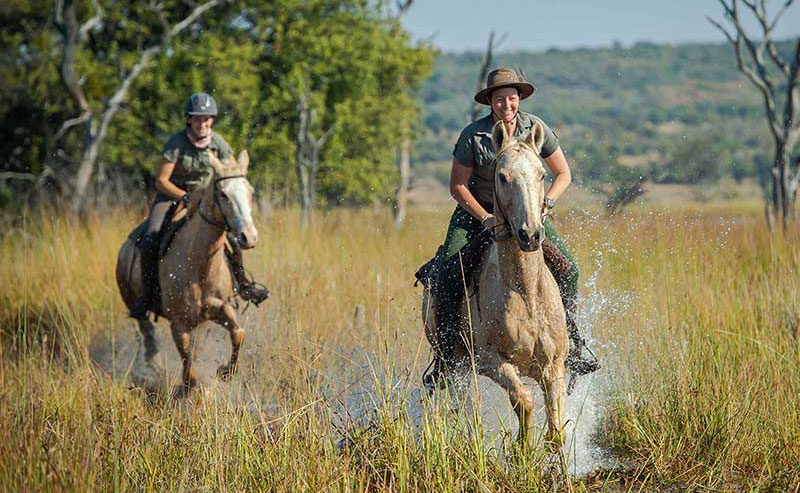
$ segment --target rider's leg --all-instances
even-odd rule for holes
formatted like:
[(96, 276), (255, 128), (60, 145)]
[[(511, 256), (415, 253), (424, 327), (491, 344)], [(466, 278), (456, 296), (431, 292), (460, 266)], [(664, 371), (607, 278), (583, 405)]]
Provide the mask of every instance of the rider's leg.
[(443, 372), (445, 362), (449, 360), (454, 348), (460, 344), (461, 330), (464, 323), (462, 315), (462, 303), (465, 297), (465, 286), (469, 286), (472, 275), (479, 263), (485, 249), (491, 241), (489, 234), (477, 239), (483, 229), (481, 224), (460, 207), (457, 207), (451, 218), (446, 239), (436, 266), (432, 287), (435, 302), (434, 307), (436, 320), (433, 370), (424, 377), (423, 381), (427, 387), (435, 387)]
[[(566, 364), (573, 377), (596, 371), (600, 366), (596, 358), (587, 350), (587, 354), (582, 354), (587, 345), (585, 340), (580, 334), (576, 323), (577, 307), (578, 281), (579, 272), (575, 259), (553, 225), (549, 217), (545, 223), (546, 235), (547, 239), (554, 244), (559, 251), (571, 264), (569, 269), (559, 272), (554, 272), (554, 276), (559, 288), (566, 314), (567, 326), (570, 342), (570, 346)], [(574, 379), (570, 379), (570, 390), (574, 383)]]
[(130, 316), (136, 319), (143, 319), (147, 317), (147, 311), (156, 309), (155, 304), (159, 302), (158, 289), (158, 255), (160, 232), (173, 201), (164, 195), (158, 194), (151, 208), (145, 232), (142, 237), (140, 245), (142, 286), (143, 290), (142, 294), (131, 310)]
[(267, 288), (260, 286), (248, 278), (243, 263), (243, 257), (242, 250), (237, 240), (233, 234), (228, 233), (228, 241), (231, 247), (228, 257), (238, 287), (238, 291), (244, 300), (253, 302), (257, 306), (269, 297), (269, 291)]

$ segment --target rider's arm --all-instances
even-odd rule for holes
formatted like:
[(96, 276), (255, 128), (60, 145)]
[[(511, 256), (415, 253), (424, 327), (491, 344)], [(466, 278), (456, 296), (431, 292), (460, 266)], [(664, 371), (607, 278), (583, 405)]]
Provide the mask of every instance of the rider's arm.
[(546, 194), (547, 197), (557, 200), (571, 183), (571, 174), (570, 169), (564, 154), (559, 146), (553, 153), (544, 159), (544, 161), (554, 176), (554, 179)]
[(165, 161), (160, 165), (155, 182), (155, 188), (163, 194), (174, 199), (179, 199), (184, 196), (187, 192), (178, 187), (170, 181), (170, 179), (175, 167), (175, 163), (167, 161)]
[(462, 208), (479, 221), (483, 221), (489, 213), (480, 205), (468, 188), (468, 182), (472, 171), (472, 167), (462, 165), (457, 159), (453, 159), (450, 181), (450, 195), (460, 204)]

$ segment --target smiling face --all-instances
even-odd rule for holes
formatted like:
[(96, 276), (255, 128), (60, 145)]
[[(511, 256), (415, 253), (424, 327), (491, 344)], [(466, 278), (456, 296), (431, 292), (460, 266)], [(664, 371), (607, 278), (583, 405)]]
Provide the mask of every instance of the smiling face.
[(202, 138), (208, 136), (214, 121), (214, 117), (209, 115), (189, 115), (187, 121), (193, 134), (197, 137)]
[(491, 101), (492, 111), (497, 119), (509, 123), (514, 119), (518, 111), (520, 99), (518, 90), (513, 87), (507, 87), (493, 91), (491, 95)]

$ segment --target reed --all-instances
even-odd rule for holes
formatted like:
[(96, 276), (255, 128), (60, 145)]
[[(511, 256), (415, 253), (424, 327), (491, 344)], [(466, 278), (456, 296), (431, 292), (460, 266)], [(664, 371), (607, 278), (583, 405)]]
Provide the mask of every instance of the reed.
[[(259, 309), (249, 308), (242, 314), (247, 333), (241, 357), (241, 374), (229, 383), (218, 382), (212, 375), (229, 350), (226, 332), (213, 326), (197, 330), (201, 388), (186, 400), (173, 400), (168, 389), (177, 379), (178, 360), (164, 322), (159, 322), (159, 389), (138, 385), (143, 374), (135, 324), (126, 317), (113, 277), (117, 249), (138, 218), (133, 213), (118, 210), (81, 219), (36, 212), (19, 219), (16, 229), (0, 237), (0, 275), (6, 282), (0, 298), (0, 491), (124, 490), (293, 491), (550, 491), (564, 482), (544, 451), (514, 451), (510, 430), (486, 429), (471, 406), (481, 398), (474, 394), (461, 411), (447, 397), (424, 398), (418, 379), (430, 355), (419, 318), (421, 288), (413, 288), (413, 271), (434, 252), (443, 235), (449, 211), (413, 211), (404, 227), (396, 230), (385, 211), (337, 210), (321, 214), (305, 233), (298, 231), (299, 212), (284, 209), (260, 220), (260, 245), (245, 257), (251, 273), (270, 287), (273, 296)], [(599, 448), (617, 459), (617, 467), (570, 480), (577, 491), (678, 488), (796, 490), (800, 484), (800, 357), (797, 336), (800, 319), (800, 230), (773, 237), (765, 230), (756, 205), (732, 207), (696, 206), (669, 211), (640, 208), (609, 220), (580, 210), (561, 214), (556, 223), (580, 259), (585, 304), (599, 292), (613, 303), (592, 317), (594, 343), (604, 363), (603, 419), (594, 436)]]

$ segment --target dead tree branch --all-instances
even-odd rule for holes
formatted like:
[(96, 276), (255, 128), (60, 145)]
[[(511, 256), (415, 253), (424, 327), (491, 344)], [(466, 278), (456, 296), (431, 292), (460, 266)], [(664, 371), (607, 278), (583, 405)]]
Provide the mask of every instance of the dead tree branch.
[[(486, 79), (493, 63), (494, 50), (506, 39), (507, 33), (503, 34), (499, 39), (495, 40), (495, 31), (491, 31), (489, 37), (486, 50), (484, 54), (478, 76), (476, 93), (485, 88), (486, 86)], [(482, 106), (474, 101), (471, 105), (469, 116), (470, 121), (474, 121), (478, 119), (482, 111)]]
[[(771, 36), (772, 31), (794, 0), (786, 0), (771, 20), (764, 0), (740, 0), (760, 26), (759, 41), (744, 28), (738, 0), (720, 0), (726, 19), (735, 32), (730, 31), (720, 22), (709, 17), (711, 24), (718, 28), (733, 46), (738, 68), (762, 94), (767, 122), (774, 140), (775, 156), (770, 172), (769, 192), (767, 200), (766, 215), (771, 228), (774, 215), (780, 215), (784, 229), (795, 215), (795, 204), (800, 173), (797, 161), (793, 161), (791, 153), (800, 138), (800, 123), (797, 118), (800, 108), (800, 85), (798, 79), (800, 63), (800, 37), (796, 42), (794, 55), (789, 63), (781, 56)], [(780, 74), (781, 81), (777, 84), (773, 78)], [(777, 107), (781, 99), (784, 103), (782, 111)], [(771, 70), (765, 54), (774, 66)], [(782, 93), (785, 83), (786, 92)]]

